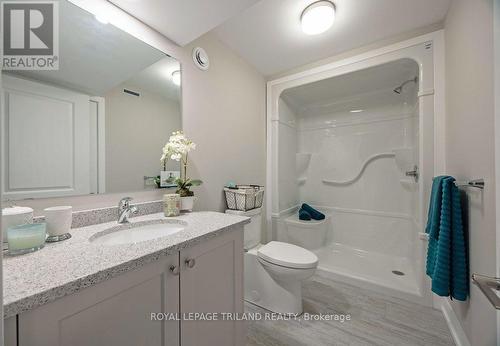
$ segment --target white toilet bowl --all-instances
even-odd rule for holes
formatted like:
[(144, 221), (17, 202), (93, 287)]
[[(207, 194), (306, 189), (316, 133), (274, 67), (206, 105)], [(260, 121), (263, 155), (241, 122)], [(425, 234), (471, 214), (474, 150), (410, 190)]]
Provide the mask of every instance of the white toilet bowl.
[(301, 282), (314, 274), (318, 264), (318, 259), (316, 255), (308, 250), (292, 244), (274, 241), (264, 245), (260, 244), (256, 240), (260, 240), (261, 224), (260, 210), (253, 210), (246, 212), (228, 210), (226, 213), (251, 216), (251, 223), (244, 226), (245, 238), (244, 270), (245, 280), (245, 300), (268, 310), (282, 314), (291, 314), (298, 315), (303, 312)]
[(315, 264), (313, 268), (305, 269), (289, 268), (274, 264), (262, 259), (263, 258), (258, 257), (258, 261), (275, 280), (284, 283), (293, 283), (307, 279), (313, 275), (316, 270), (317, 264)]
[(245, 255), (245, 299), (250, 302), (271, 311), (283, 314), (289, 314), (300, 315), (303, 311), (301, 282), (314, 274), (318, 263), (318, 259), (315, 254), (307, 250), (291, 244), (273, 241), (265, 245), (260, 245), (248, 251)]

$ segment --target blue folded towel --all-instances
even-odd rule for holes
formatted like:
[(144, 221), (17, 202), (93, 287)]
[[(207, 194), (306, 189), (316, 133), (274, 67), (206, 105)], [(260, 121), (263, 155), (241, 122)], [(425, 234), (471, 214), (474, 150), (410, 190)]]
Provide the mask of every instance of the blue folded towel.
[(447, 176), (434, 177), (432, 188), (426, 231), (429, 235), (429, 240), (427, 254), (426, 273), (432, 280), (432, 291), (440, 296), (449, 296), (455, 299), (463, 301), (467, 299), (469, 292), (468, 267), (468, 259), (462, 220), (462, 213), (459, 189), (454, 185), (455, 178)]
[(301, 207), (301, 210), (304, 210), (309, 213), (312, 219), (317, 220), (321, 220), (325, 219), (325, 215), (317, 210), (313, 208), (307, 204), (303, 203)]
[(302, 209), (300, 209), (299, 212), (299, 219), (305, 221), (310, 221), (311, 219), (311, 215), (306, 211)]

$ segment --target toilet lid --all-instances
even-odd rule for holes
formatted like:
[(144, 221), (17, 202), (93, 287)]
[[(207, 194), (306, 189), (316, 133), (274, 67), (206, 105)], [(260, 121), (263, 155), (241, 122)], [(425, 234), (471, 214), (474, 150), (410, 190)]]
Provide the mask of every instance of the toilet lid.
[(317, 256), (309, 250), (303, 248), (292, 244), (274, 241), (272, 241), (267, 244), (259, 248), (257, 253), (260, 258), (274, 264), (290, 268), (305, 269), (314, 268), (317, 266), (318, 260)]

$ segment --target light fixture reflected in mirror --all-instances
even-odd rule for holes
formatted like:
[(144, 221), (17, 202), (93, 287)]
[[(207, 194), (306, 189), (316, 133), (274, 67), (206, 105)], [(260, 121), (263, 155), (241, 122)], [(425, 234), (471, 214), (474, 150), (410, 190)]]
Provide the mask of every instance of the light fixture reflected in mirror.
[(177, 71), (173, 71), (171, 75), (172, 79), (172, 81), (175, 85), (180, 86), (181, 82), (181, 75), (180, 70), (175, 70)]

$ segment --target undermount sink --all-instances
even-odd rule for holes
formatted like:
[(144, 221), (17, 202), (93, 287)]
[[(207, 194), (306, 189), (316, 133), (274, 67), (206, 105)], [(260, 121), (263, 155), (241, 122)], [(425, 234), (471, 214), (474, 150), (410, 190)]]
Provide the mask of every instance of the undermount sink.
[(187, 225), (187, 223), (179, 220), (153, 220), (151, 221), (145, 221), (134, 223), (124, 224), (115, 226), (94, 235), (90, 238), (90, 242), (95, 244), (110, 245), (114, 245), (131, 244), (165, 237), (182, 231)]

